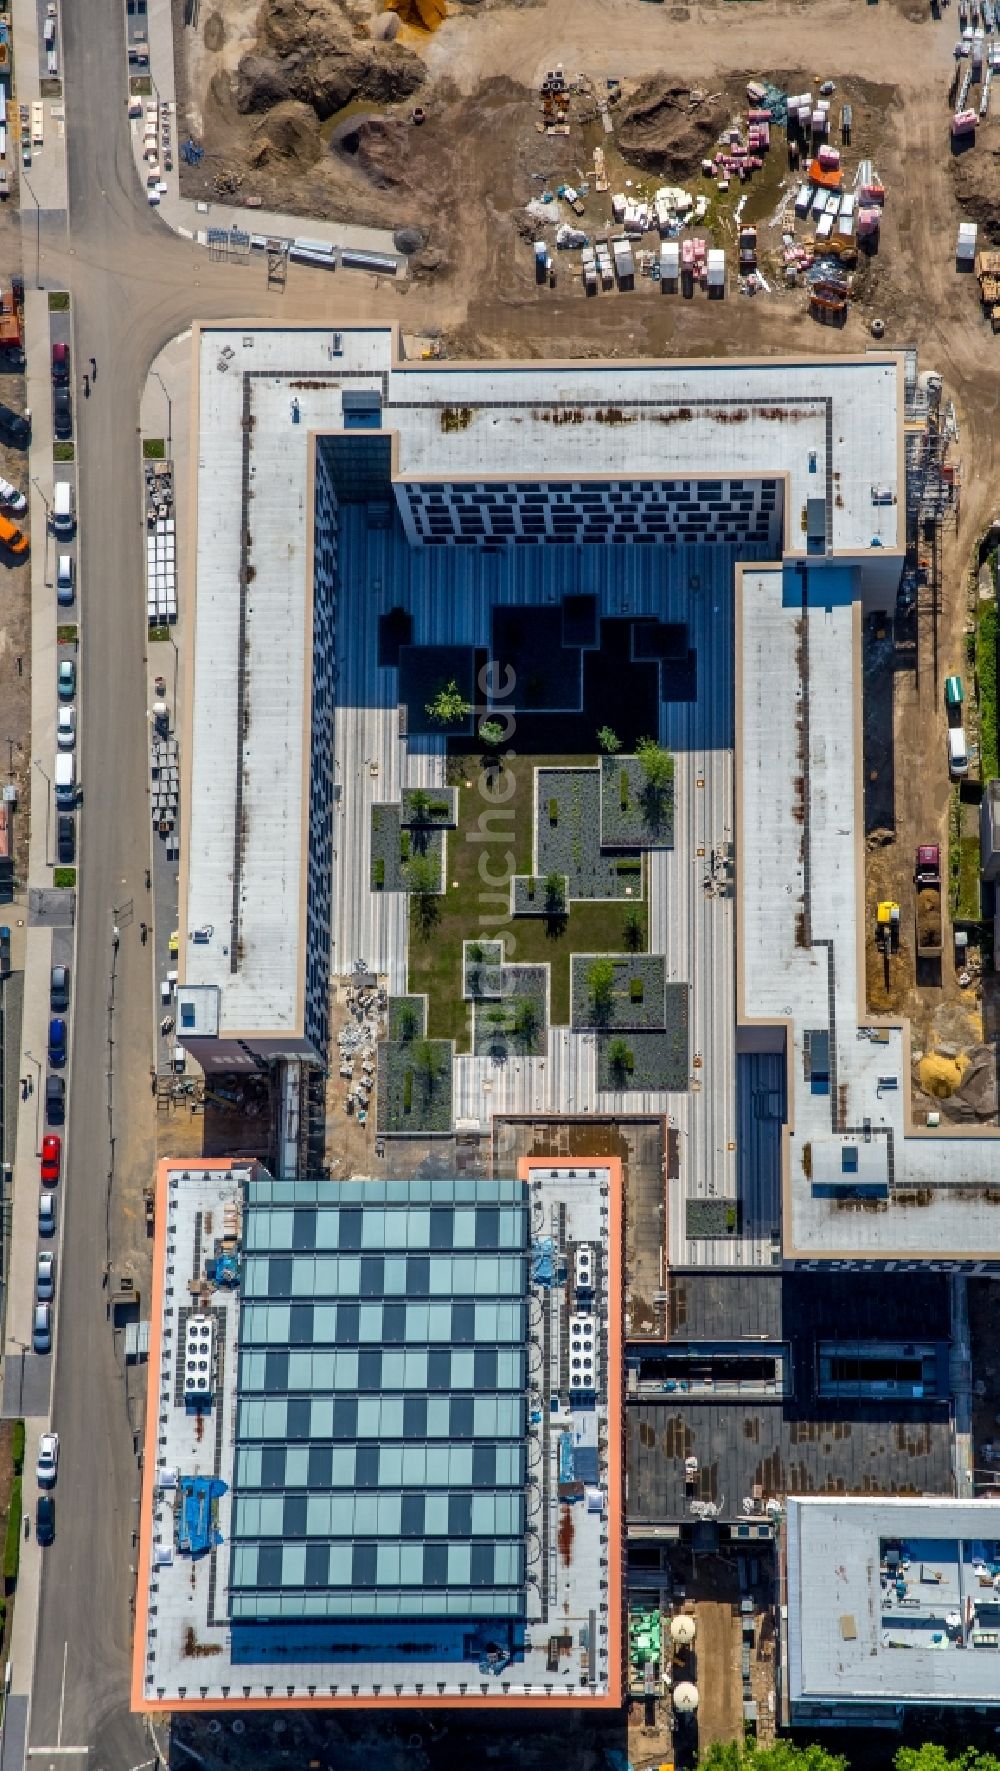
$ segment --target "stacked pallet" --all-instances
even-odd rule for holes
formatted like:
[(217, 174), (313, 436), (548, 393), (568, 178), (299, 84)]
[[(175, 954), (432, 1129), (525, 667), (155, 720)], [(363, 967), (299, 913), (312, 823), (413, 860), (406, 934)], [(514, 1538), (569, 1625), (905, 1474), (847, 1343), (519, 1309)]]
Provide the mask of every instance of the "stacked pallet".
[(175, 520), (172, 516), (157, 515), (147, 531), (147, 616), (150, 623), (159, 625), (177, 621), (177, 607), (175, 540)]
[(179, 790), (179, 766), (178, 743), (174, 736), (157, 736), (153, 738), (151, 746), (151, 813), (154, 826), (160, 835), (167, 836), (175, 828), (178, 810)]

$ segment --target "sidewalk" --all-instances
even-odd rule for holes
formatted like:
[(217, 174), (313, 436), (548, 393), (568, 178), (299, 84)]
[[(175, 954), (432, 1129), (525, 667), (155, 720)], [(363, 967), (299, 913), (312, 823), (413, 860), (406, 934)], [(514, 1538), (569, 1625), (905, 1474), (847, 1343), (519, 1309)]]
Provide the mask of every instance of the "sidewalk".
[[(3, 1370), (3, 1414), (27, 1420), (21, 1508), (33, 1518), (37, 1493), (34, 1475), (39, 1436), (48, 1426), (55, 1355), (35, 1355), (31, 1350), (38, 1231), (39, 1151), (44, 1129), (44, 1096), (49, 1008), (49, 972), (54, 961), (70, 963), (73, 954), (72, 895), (52, 892), (56, 831), (51, 779), (55, 752), (57, 613), (49, 559), (46, 501), (51, 504), (54, 467), (52, 456), (49, 307), (47, 291), (33, 286), (46, 283), (43, 216), (65, 219), (67, 200), (65, 127), (62, 101), (45, 100), (45, 139), (26, 173), (19, 165), (25, 294), (26, 403), (32, 414), (32, 437), (27, 464), (30, 525), (32, 688), (31, 713), (30, 840), (26, 891), (12, 908), (12, 965), (23, 972), (23, 1003), (18, 1078), (31, 1080), (32, 1094), (14, 1097), (17, 1113)], [(33, 1533), (22, 1545), (9, 1655), (11, 1680), (4, 1760), (11, 1769), (23, 1763), (37, 1636), (41, 1558)], [(37, 11), (24, 7), (13, 15), (17, 104), (29, 104), (39, 97), (41, 62)], [(57, 1234), (50, 1245), (57, 1254), (57, 1311), (61, 1234), (61, 1189), (57, 1188)], [(38, 892), (46, 893), (45, 908), (30, 908)], [(13, 163), (20, 150), (11, 132), (9, 156)]]
[[(157, 209), (176, 233), (207, 245), (208, 228), (237, 229), (247, 234), (337, 248), (337, 262), (341, 251), (383, 254), (397, 262), (397, 274), (405, 273), (406, 258), (395, 249), (391, 230), (282, 214), (252, 208), (192, 201), (181, 197), (179, 188), (180, 142), (177, 135), (172, 17), (170, 0), (149, 0), (146, 18), (150, 77), (162, 111), (169, 110), (173, 151), (173, 169), (168, 171), (161, 165), (161, 181), (167, 185)], [(131, 121), (130, 130), (135, 160), (142, 185), (146, 187), (148, 166), (143, 157), (144, 115)]]
[[(177, 621), (172, 624), (170, 640), (149, 642), (147, 673), (149, 708), (153, 708), (155, 676), (164, 678), (171, 733), (181, 737), (184, 680), (183, 661), (188, 625), (190, 583), (185, 571), (193, 517), (190, 502), (190, 450), (191, 331), (171, 339), (151, 365), (140, 399), (140, 437), (169, 437), (168, 453), (173, 462), (177, 560)], [(178, 965), (178, 958), (169, 954), (170, 935), (178, 926), (178, 862), (168, 859), (166, 844), (150, 827), (152, 893), (150, 958), (153, 969), (153, 1001), (157, 1006), (157, 1029), (162, 1018), (174, 1015), (174, 1005), (161, 1002), (161, 984)], [(165, 1036), (155, 1033), (157, 1070), (162, 1073), (169, 1069), (171, 1050), (178, 1036), (176, 1030)]]
[[(33, 1517), (37, 1495), (34, 1472), (39, 1434), (48, 1428), (54, 1357), (31, 1352), (38, 1219), (40, 1141), (44, 1133), (49, 971), (54, 959), (69, 962), (72, 956), (73, 926), (54, 926), (44, 911), (29, 909), (31, 891), (42, 889), (57, 906), (60, 922), (69, 923), (71, 894), (51, 892), (56, 818), (49, 784), (55, 751), (56, 671), (56, 614), (54, 589), (45, 585), (46, 511), (38, 486), (50, 498), (53, 475), (49, 373), (49, 317), (47, 295), (28, 288), (25, 297), (27, 397), (34, 418), (29, 458), (31, 527), (32, 661), (32, 720), (31, 817), (27, 899), (17, 905), (13, 963), (25, 971), (19, 1076), (31, 1080), (34, 1092), (20, 1102), (14, 1166), (13, 1204), (5, 1334), (3, 1413), (26, 1417), (26, 1443), (22, 1498), (23, 1511)], [(32, 1534), (22, 1545), (10, 1654), (12, 1672), (11, 1695), (28, 1698), (32, 1687), (42, 1559)], [(58, 1278), (61, 1220), (54, 1240)], [(26, 237), (30, 229), (30, 211), (23, 218)], [(61, 1208), (61, 1188), (56, 1188), (58, 1214)]]

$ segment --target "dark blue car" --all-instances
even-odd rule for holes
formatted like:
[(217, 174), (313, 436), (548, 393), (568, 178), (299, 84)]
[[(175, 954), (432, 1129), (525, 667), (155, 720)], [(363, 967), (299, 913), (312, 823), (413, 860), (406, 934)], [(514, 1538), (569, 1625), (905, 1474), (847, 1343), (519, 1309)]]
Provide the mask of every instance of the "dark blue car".
[(64, 1066), (67, 1058), (67, 1023), (62, 1017), (53, 1017), (50, 1021), (48, 1039), (48, 1061), (51, 1066), (57, 1068)]

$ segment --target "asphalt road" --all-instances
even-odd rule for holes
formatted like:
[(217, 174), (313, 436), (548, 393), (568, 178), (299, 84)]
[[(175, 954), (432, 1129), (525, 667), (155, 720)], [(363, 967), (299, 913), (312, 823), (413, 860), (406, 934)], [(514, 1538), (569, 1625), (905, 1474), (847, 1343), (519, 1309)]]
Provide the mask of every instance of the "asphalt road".
[[(111, 1156), (108, 1109), (108, 1004), (115, 906), (121, 931), (115, 985), (113, 1090), (114, 1164), (110, 1238), (112, 1271), (144, 1249), (141, 1194), (155, 1157), (155, 1118), (148, 1079), (155, 1011), (148, 954), (139, 944), (138, 923), (148, 917), (144, 877), (149, 860), (144, 563), (138, 430), (140, 393), (150, 361), (167, 340), (199, 318), (277, 316), (329, 320), (396, 318), (400, 298), (392, 290), (378, 292), (367, 277), (292, 270), (285, 292), (267, 290), (264, 264), (216, 265), (203, 250), (171, 234), (149, 207), (136, 175), (127, 132), (122, 8), (65, 6), (62, 17), (69, 188), (68, 216), (42, 214), (41, 282), (72, 292), (81, 566), (80, 877), (74, 1031), (62, 1209), (64, 1222), (53, 1421), (62, 1438), (56, 1540), (44, 1558), (30, 1731), (32, 1748), (60, 1745), (67, 1770), (86, 1761), (66, 1755), (66, 1746), (90, 1747), (89, 1771), (124, 1771), (150, 1757), (145, 1731), (129, 1713), (130, 1609), (139, 1472), (107, 1310), (106, 1184)], [(91, 399), (82, 397), (82, 372), (93, 355), (99, 374)]]

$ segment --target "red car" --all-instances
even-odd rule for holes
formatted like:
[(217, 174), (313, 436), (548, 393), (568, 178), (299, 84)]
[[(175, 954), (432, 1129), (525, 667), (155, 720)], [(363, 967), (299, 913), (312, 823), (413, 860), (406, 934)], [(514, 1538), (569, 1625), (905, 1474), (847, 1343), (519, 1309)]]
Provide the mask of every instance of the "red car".
[(41, 1159), (41, 1182), (46, 1183), (57, 1183), (60, 1175), (61, 1157), (61, 1138), (53, 1133), (43, 1137)]

